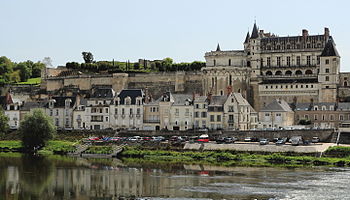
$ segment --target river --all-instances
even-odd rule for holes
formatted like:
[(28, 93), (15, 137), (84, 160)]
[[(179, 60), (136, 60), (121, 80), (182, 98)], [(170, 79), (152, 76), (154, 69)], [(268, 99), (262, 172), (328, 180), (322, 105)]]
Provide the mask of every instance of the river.
[(56, 200), (101, 200), (124, 199), (184, 200), (201, 199), (300, 199), (304, 200), (325, 199), (350, 199), (350, 168), (312, 168), (296, 169), (274, 168), (230, 167), (205, 166), (201, 165), (165, 164), (144, 164), (129, 162), (124, 162), (114, 159), (94, 159), (90, 160), (56, 156), (52, 157), (31, 157), (14, 154), (0, 156), (0, 200), (31, 199)]

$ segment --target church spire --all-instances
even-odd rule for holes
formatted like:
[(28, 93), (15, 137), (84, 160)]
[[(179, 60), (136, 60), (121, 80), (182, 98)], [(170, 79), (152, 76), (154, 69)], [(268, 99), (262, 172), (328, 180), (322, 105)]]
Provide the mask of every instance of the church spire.
[(218, 43), (216, 51), (221, 51), (219, 43)]
[(259, 37), (258, 30), (258, 29), (255, 21), (254, 25), (251, 37), (251, 39), (255, 39)]
[(246, 38), (244, 42), (244, 44), (248, 43), (250, 38), (250, 35), (248, 30), (246, 37)]

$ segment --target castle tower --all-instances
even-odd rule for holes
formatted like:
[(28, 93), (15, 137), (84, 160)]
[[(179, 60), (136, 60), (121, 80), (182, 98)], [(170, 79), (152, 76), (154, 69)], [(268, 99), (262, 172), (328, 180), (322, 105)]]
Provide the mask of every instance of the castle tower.
[[(335, 46), (333, 39), (329, 36), (328, 40), (322, 53), (320, 57), (320, 65), (318, 77), (318, 82), (320, 83), (319, 88), (319, 102), (336, 102), (337, 94), (337, 86), (339, 82), (340, 62), (340, 57)], [(329, 32), (328, 28), (325, 28), (325, 33), (328, 33), (324, 35), (329, 35)]]

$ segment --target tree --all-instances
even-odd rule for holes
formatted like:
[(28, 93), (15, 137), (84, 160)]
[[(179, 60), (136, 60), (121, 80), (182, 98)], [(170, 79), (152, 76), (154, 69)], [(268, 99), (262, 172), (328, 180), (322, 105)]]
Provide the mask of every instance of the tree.
[(18, 131), (21, 136), (23, 145), (26, 150), (30, 152), (34, 152), (41, 147), (45, 146), (46, 142), (51, 139), (52, 139), (55, 133), (56, 133), (56, 129), (51, 118), (47, 115), (41, 110), (40, 109), (36, 109), (30, 114), (26, 115), (25, 119), (21, 122), (20, 126)]
[(94, 59), (93, 58), (93, 54), (90, 52), (82, 52), (83, 60), (84, 58), (85, 63), (92, 63)]
[(4, 113), (3, 109), (0, 106), (0, 134), (3, 134), (7, 132), (9, 127), (8, 124), (8, 118)]
[(41, 72), (44, 68), (45, 70), (45, 64), (40, 62), (36, 62), (38, 63), (34, 63), (32, 66), (32, 76), (31, 76), (32, 78), (41, 77)]
[(30, 78), (32, 74), (31, 71), (31, 66), (30, 68), (26, 62), (21, 62), (23, 63), (19, 63), (15, 68), (15, 70), (19, 70), (20, 72), (20, 78), (22, 82), (26, 81)]

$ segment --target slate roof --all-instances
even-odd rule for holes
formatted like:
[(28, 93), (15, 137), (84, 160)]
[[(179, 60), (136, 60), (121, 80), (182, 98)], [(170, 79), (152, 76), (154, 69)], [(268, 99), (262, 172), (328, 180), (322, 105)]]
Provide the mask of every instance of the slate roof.
[(345, 111), (343, 110), (349, 111), (350, 109), (350, 102), (340, 102), (342, 103), (338, 103), (338, 110)]
[(248, 43), (250, 38), (250, 35), (248, 30), (244, 43), (244, 44)]
[(189, 101), (189, 105), (192, 105), (192, 95), (188, 94), (173, 94), (174, 101), (173, 105), (186, 105), (186, 101)]
[[(65, 103), (66, 99), (71, 99), (70, 107), (72, 108), (75, 105), (76, 101), (76, 97), (52, 97), (53, 100), (55, 100), (54, 107), (57, 108), (63, 108), (65, 107)], [(48, 102), (46, 106), (47, 108), (48, 106)]]
[(306, 111), (309, 110), (314, 110), (314, 106), (317, 106), (320, 111), (322, 107), (322, 106), (326, 106), (326, 109), (329, 110), (330, 106), (333, 106), (335, 108), (336, 103), (326, 103), (320, 102), (322, 103), (297, 103), (295, 107), (295, 110), (302, 110)]
[(115, 94), (114, 90), (111, 88), (97, 88), (99, 89), (95, 89), (95, 90), (91, 97), (94, 98), (114, 98)]
[(21, 108), (19, 109), (22, 110), (29, 111), (29, 110), (37, 108), (44, 108), (48, 102), (46, 101), (41, 101), (39, 102), (25, 102)]
[(135, 105), (136, 103), (136, 98), (139, 97), (144, 97), (144, 94), (142, 90), (140, 89), (124, 89), (126, 90), (122, 90), (118, 95), (118, 96), (120, 99), (120, 104), (125, 104), (125, 98), (130, 97), (131, 99), (131, 105)]
[(279, 100), (275, 99), (275, 100), (266, 106), (262, 109), (261, 108), (261, 112), (269, 112), (273, 111), (282, 112), (292, 112), (292, 110), (288, 103), (287, 102), (283, 100)]
[(216, 51), (221, 51), (219, 43), (218, 43)]
[(210, 100), (210, 102), (209, 106), (220, 106), (224, 105), (225, 101), (226, 103), (227, 97), (228, 96), (212, 96)]
[(339, 58), (339, 54), (335, 46), (335, 44), (332, 38), (333, 37), (330, 37), (327, 42), (324, 49), (321, 54), (321, 57), (334, 56), (338, 56)]
[(258, 33), (258, 29), (256, 25), (256, 23), (254, 23), (253, 31), (252, 32), (251, 39), (255, 39), (259, 37)]

